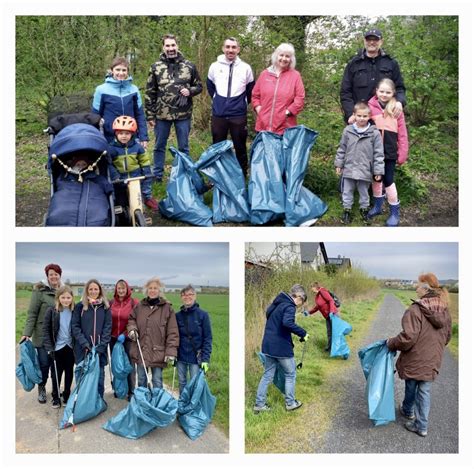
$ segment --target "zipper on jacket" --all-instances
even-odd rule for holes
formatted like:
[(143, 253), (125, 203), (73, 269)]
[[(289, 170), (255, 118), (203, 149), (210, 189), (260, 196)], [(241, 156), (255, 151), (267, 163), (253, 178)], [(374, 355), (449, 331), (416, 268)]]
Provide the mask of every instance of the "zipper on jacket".
[(229, 67), (228, 87), (227, 92), (227, 98), (230, 98), (231, 94), (232, 81), (233, 73), (234, 62), (232, 62)]
[(90, 182), (89, 180), (85, 181), (87, 182), (86, 198), (85, 205), (84, 222), (83, 226), (87, 226), (87, 216), (88, 206), (90, 187)]
[(277, 92), (279, 84), (279, 81), (281, 76), (281, 72), (280, 71), (280, 75), (278, 75), (274, 91), (274, 95), (273, 97), (271, 111), (269, 125), (269, 131), (273, 131), (273, 120), (275, 107), (276, 101)]

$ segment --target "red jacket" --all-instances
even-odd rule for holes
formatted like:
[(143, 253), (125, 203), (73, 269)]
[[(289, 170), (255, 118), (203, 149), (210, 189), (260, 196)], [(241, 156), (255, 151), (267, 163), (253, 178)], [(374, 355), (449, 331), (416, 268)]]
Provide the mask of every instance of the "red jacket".
[[(297, 125), (296, 115), (301, 112), (304, 106), (305, 91), (302, 79), (300, 73), (292, 68), (282, 72), (278, 77), (270, 66), (261, 73), (252, 92), (252, 107), (262, 106), (257, 116), (256, 127), (256, 131), (270, 131), (281, 135), (286, 128), (293, 127)], [(290, 111), (290, 116), (285, 115), (286, 110)]]
[(338, 312), (337, 308), (334, 303), (334, 301), (327, 289), (321, 287), (315, 297), (315, 305), (309, 312), (309, 314), (314, 314), (319, 310), (326, 320), (331, 312), (336, 313)]
[(405, 163), (408, 157), (409, 144), (408, 139), (408, 134), (406, 126), (405, 119), (403, 111), (397, 119), (389, 116), (385, 117), (384, 112), (376, 96), (373, 96), (368, 102), (371, 112), (371, 118), (381, 133), (384, 146), (385, 159), (396, 159), (399, 165)]
[(125, 283), (127, 287), (127, 293), (123, 301), (120, 300), (117, 294), (117, 290), (115, 287), (114, 297), (110, 303), (110, 308), (112, 316), (112, 337), (116, 338), (123, 333), (127, 336), (126, 327), (128, 322), (129, 316), (132, 311), (134, 306), (138, 304), (138, 300), (131, 298), (132, 291), (126, 281), (120, 280)]

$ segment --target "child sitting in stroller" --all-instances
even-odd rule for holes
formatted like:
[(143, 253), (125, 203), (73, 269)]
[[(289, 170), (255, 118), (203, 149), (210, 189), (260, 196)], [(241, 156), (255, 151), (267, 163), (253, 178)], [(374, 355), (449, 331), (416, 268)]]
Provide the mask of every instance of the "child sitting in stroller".
[(145, 176), (145, 179), (141, 180), (141, 191), (145, 205), (154, 211), (158, 211), (158, 202), (153, 198), (151, 189), (152, 179), (152, 175), (149, 157), (142, 146), (135, 138), (135, 134), (137, 130), (137, 123), (135, 119), (129, 116), (122, 115), (115, 119), (112, 126), (115, 136), (113, 143), (109, 145), (108, 153), (112, 161), (110, 172), (112, 180), (123, 180), (134, 177)]
[(112, 220), (113, 205), (112, 201), (113, 187), (108, 178), (107, 142), (99, 130), (90, 124), (76, 123), (67, 126), (58, 133), (51, 145), (48, 166), (51, 175), (52, 195), (45, 222), (45, 226), (111, 226)]

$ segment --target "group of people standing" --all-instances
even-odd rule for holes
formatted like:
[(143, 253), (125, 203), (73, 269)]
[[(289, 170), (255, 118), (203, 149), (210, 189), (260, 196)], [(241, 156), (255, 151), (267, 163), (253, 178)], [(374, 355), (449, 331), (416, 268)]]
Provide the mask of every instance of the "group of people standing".
[[(405, 101), (405, 87), (397, 62), (381, 49), (383, 41), (380, 30), (372, 29), (364, 34), (364, 48), (347, 64), (341, 86), (341, 104), (348, 127), (344, 131), (336, 157), (337, 173), (343, 177), (343, 223), (350, 223), (354, 190), (359, 190), (361, 212), (365, 221), (381, 213), (384, 199), (388, 199), (391, 210), (388, 226), (397, 226), (399, 219), (399, 203), (394, 178), (395, 165), (405, 162), (408, 152), (408, 140), (403, 115)], [(143, 193), (146, 205), (154, 210), (159, 209), (151, 194), (151, 179), (162, 182), (167, 142), (171, 128), (175, 128), (178, 150), (189, 155), (189, 138), (194, 97), (203, 92), (203, 84), (195, 64), (186, 59), (180, 51), (175, 34), (165, 34), (162, 39), (162, 53), (157, 61), (151, 65), (146, 85), (144, 104), (129, 74), (129, 62), (124, 58), (117, 58), (112, 62), (110, 73), (103, 84), (97, 87), (94, 95), (93, 110), (105, 119), (105, 137), (117, 147), (123, 147), (121, 153), (135, 161), (131, 169), (124, 168), (122, 163), (115, 165), (123, 176), (132, 170), (142, 171), (147, 177)], [(249, 104), (256, 115), (255, 131), (268, 131), (282, 135), (286, 128), (297, 126), (297, 116), (303, 109), (305, 102), (305, 89), (301, 75), (296, 69), (295, 49), (290, 43), (282, 43), (273, 52), (270, 65), (255, 80), (251, 67), (240, 58), (240, 43), (235, 37), (228, 37), (223, 41), (222, 53), (209, 68), (206, 85), (212, 104), (211, 129), (212, 143), (217, 143), (230, 137), (244, 175), (248, 175), (247, 136), (247, 114)], [(133, 146), (137, 141), (146, 150), (149, 141), (147, 125), (155, 132), (153, 163), (148, 158), (133, 158), (137, 151)], [(114, 122), (116, 118), (131, 119), (134, 123), (129, 129), (134, 137), (117, 143), (116, 132), (124, 128)], [(368, 189), (372, 185), (375, 206), (369, 211)]]
[[(72, 288), (61, 283), (62, 268), (56, 264), (49, 264), (45, 267), (46, 281), (35, 284), (23, 333), (22, 340), (31, 340), (36, 349), (43, 381), (38, 385), (38, 402), (47, 403), (46, 384), (50, 373), (52, 382), (52, 408), (61, 407), (61, 397), (66, 404), (71, 392), (74, 364), (81, 362), (94, 346), (99, 358), (100, 372), (97, 392), (104, 398), (105, 380), (104, 368), (108, 362), (108, 356), (117, 342), (122, 343), (132, 364), (136, 365), (138, 386), (148, 386), (147, 372), (151, 371), (153, 387), (163, 388), (162, 371), (168, 364), (177, 366), (180, 394), (190, 379), (202, 370), (207, 373), (212, 351), (212, 332), (209, 314), (200, 308), (196, 300), (196, 290), (189, 284), (181, 290), (182, 307), (175, 313), (170, 302), (162, 295), (163, 285), (157, 276), (147, 281), (144, 287), (145, 297), (140, 301), (132, 297), (132, 291), (128, 283), (122, 279), (116, 283), (113, 298), (109, 301), (101, 283), (93, 278), (86, 282), (81, 300), (75, 306)], [(135, 386), (135, 373), (131, 372), (128, 378), (130, 400)], [(63, 373), (64, 377), (63, 393), (59, 392)]]
[[(402, 330), (397, 336), (386, 339), (387, 350), (400, 353), (396, 363), (396, 369), (400, 378), (405, 381), (405, 393), (403, 401), (398, 408), (400, 413), (407, 421), (404, 428), (424, 438), (427, 434), (432, 384), (438, 375), (441, 367), (444, 350), (451, 337), (451, 317), (449, 311), (449, 295), (446, 289), (441, 286), (435, 273), (419, 274), (416, 290), (417, 298), (405, 312), (401, 320)], [(266, 310), (266, 320), (262, 344), (262, 352), (265, 357), (264, 372), (258, 386), (253, 411), (257, 414), (273, 410), (267, 403), (267, 387), (272, 383), (278, 366), (282, 371), (285, 379), (285, 407), (287, 411), (294, 411), (303, 405), (295, 396), (296, 378), (296, 368), (292, 335), (298, 336), (301, 342), (307, 342), (309, 338), (307, 331), (296, 323), (296, 313), (298, 308), (304, 309), (307, 298), (305, 289), (301, 284), (294, 284), (288, 292), (280, 292)], [(310, 287), (315, 296), (313, 309), (302, 311), (306, 317), (320, 311), (326, 321), (327, 341), (326, 352), (331, 350), (332, 335), (330, 314), (340, 315), (330, 291), (315, 281)]]

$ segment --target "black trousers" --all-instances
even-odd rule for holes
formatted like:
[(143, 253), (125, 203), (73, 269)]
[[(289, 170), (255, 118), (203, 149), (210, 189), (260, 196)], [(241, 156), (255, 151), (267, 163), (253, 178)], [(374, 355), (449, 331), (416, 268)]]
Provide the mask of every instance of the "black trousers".
[(212, 116), (211, 123), (211, 128), (213, 144), (226, 140), (229, 132), (232, 140), (237, 158), (245, 177), (246, 176), (248, 167), (247, 149), (246, 144), (248, 134), (247, 125), (247, 116), (233, 117), (228, 118)]
[(332, 325), (329, 315), (326, 319), (327, 338), (327, 345), (330, 349), (331, 346), (332, 334)]
[[(72, 348), (66, 345), (61, 349), (55, 352), (55, 359), (51, 361), (51, 377), (53, 388), (52, 395), (53, 399), (59, 399), (60, 395), (60, 391), (58, 388), (58, 383), (60, 385), (63, 373), (65, 377), (64, 381), (63, 396), (66, 400), (69, 396), (71, 391), (72, 380), (73, 381), (74, 356)], [(56, 368), (57, 370), (57, 377), (56, 374)]]

